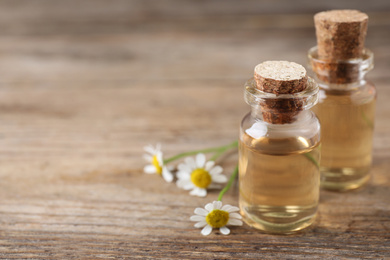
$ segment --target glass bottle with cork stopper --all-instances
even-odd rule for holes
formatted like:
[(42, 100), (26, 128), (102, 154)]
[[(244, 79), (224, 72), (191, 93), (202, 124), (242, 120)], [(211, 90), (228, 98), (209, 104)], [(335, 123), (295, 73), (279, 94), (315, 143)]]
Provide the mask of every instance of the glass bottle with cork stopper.
[(310, 108), (315, 105), (318, 99), (318, 86), (313, 79), (307, 77), (304, 67), (296, 63), (284, 61), (267, 61), (255, 66), (254, 78), (245, 83), (245, 100), (251, 107), (251, 112), (245, 116), (241, 124), (239, 147), (239, 201), (241, 213), (246, 223), (254, 227), (270, 233), (290, 233), (305, 228), (313, 222), (316, 214), (319, 197), (320, 174), (319, 169), (320, 152), (318, 148), (320, 141), (320, 125), (317, 118)]
[(313, 109), (321, 121), (322, 133), (321, 186), (328, 190), (345, 191), (358, 188), (368, 181), (372, 158), (372, 145), (376, 96), (376, 90), (373, 84), (365, 80), (365, 74), (373, 68), (373, 52), (363, 47), (366, 35), (368, 16), (364, 13), (354, 10), (334, 10), (319, 13), (314, 16), (317, 40), (317, 46), (310, 49), (308, 55), (310, 65), (320, 86), (320, 96), (319, 103)]

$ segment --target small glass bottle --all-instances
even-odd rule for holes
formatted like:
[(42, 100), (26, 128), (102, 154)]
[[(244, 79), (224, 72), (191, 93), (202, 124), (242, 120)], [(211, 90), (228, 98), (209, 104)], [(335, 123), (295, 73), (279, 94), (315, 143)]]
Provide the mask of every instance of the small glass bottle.
[(364, 41), (367, 25), (367, 15), (355, 10), (335, 10), (318, 13), (315, 18), (318, 46), (309, 50), (308, 56), (310, 65), (315, 74), (316, 80), (320, 86), (319, 103), (312, 109), (317, 115), (321, 122), (322, 133), (321, 162), (321, 186), (326, 189), (338, 191), (344, 191), (359, 188), (369, 180), (372, 160), (372, 148), (376, 95), (376, 90), (373, 84), (365, 80), (365, 74), (373, 68), (373, 53), (364, 47)]
[[(239, 202), (241, 213), (245, 222), (249, 225), (269, 233), (290, 233), (304, 228), (312, 224), (315, 218), (319, 197), (320, 173), (319, 169), (320, 153), (319, 147), (320, 139), (320, 125), (316, 116), (309, 109), (317, 103), (318, 97), (318, 87), (314, 80), (306, 76), (306, 71), (302, 66), (292, 62), (278, 61), (269, 61), (258, 65), (255, 69), (255, 77), (245, 83), (245, 100), (252, 108), (250, 113), (246, 115), (241, 123), (239, 145)], [(296, 78), (297, 70), (302, 74)]]

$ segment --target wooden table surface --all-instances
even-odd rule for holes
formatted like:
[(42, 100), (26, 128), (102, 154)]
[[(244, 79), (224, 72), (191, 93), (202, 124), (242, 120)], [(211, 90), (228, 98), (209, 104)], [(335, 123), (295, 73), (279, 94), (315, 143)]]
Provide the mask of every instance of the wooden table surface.
[[(390, 3), (386, 1), (231, 1), (143, 1), (117, 1), (85, 0), (0, 1), (0, 258), (87, 259), (111, 258), (220, 259), (390, 259)], [(313, 227), (293, 235), (281, 236), (264, 234), (247, 226), (232, 228), (230, 236), (224, 236), (215, 230), (205, 238), (189, 219), (196, 207), (201, 207), (217, 198), (219, 191), (211, 191), (206, 198), (197, 198), (154, 175), (144, 175), (143, 146), (162, 142), (164, 154), (170, 156), (185, 151), (227, 144), (238, 138), (239, 121), (249, 110), (243, 99), (243, 83), (252, 76), (254, 65), (266, 60), (290, 60), (306, 65), (306, 51), (316, 43), (312, 19), (314, 13), (332, 8), (356, 8), (368, 13), (370, 17), (367, 45), (375, 54), (375, 69), (367, 75), (377, 86), (378, 94), (374, 143), (372, 178), (368, 186), (361, 190), (342, 194), (322, 191), (318, 217)], [(237, 162), (237, 155), (233, 154), (221, 162), (228, 176)], [(237, 185), (224, 196), (224, 203), (238, 205)]]

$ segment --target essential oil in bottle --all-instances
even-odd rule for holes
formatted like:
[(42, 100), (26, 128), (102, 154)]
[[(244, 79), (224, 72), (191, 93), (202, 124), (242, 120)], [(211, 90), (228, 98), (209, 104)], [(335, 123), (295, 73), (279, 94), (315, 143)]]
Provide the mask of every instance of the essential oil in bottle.
[(372, 146), (376, 97), (376, 90), (373, 84), (365, 80), (365, 75), (373, 66), (373, 53), (364, 47), (364, 43), (367, 29), (368, 15), (355, 10), (334, 10), (316, 14), (314, 18), (318, 45), (309, 51), (309, 62), (320, 88), (320, 94), (319, 103), (312, 109), (320, 119), (322, 132), (321, 165), (321, 186), (328, 190), (344, 191), (359, 188), (369, 180), (372, 160)]
[(319, 196), (320, 174), (319, 169), (320, 153), (319, 149), (320, 135), (320, 124), (314, 113), (309, 110), (318, 100), (318, 86), (311, 78), (307, 77), (305, 69), (300, 65), (292, 62), (282, 61), (269, 61), (259, 64), (255, 69), (255, 76), (245, 84), (245, 99), (252, 109), (250, 113), (244, 117), (241, 125), (239, 155), (239, 199), (240, 209), (246, 223), (265, 232), (276, 233), (290, 233), (304, 228), (313, 223), (317, 210)]

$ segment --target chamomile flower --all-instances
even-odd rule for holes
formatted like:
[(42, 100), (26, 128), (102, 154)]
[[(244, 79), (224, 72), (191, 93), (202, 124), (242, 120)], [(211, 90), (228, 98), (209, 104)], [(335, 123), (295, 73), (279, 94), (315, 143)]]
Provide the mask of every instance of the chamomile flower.
[(225, 226), (227, 225), (240, 226), (244, 223), (241, 220), (242, 218), (240, 214), (236, 212), (239, 208), (230, 205), (226, 205), (222, 206), (222, 201), (215, 201), (211, 203), (208, 203), (205, 207), (205, 209), (201, 208), (197, 208), (193, 211), (196, 215), (191, 216), (190, 221), (196, 221), (194, 227), (199, 228), (203, 228), (201, 234), (205, 236), (210, 234), (213, 228), (219, 228), (219, 230), (222, 234), (227, 235), (230, 233), (230, 229)]
[(163, 160), (163, 154), (161, 150), (161, 145), (157, 144), (155, 148), (151, 145), (144, 147), (144, 149), (147, 153), (148, 154), (144, 154), (144, 159), (150, 163), (144, 167), (144, 172), (148, 174), (157, 174), (163, 177), (164, 180), (168, 182), (172, 182), (173, 180), (173, 175), (168, 167), (164, 165)]
[(191, 190), (190, 194), (195, 196), (204, 197), (207, 195), (207, 188), (211, 188), (213, 183), (225, 183), (227, 180), (226, 176), (221, 174), (223, 170), (221, 166), (214, 166), (214, 162), (210, 161), (206, 162), (206, 158), (204, 154), (198, 153), (195, 159), (191, 157), (187, 157), (183, 163), (178, 165), (177, 182), (177, 186), (185, 190)]

